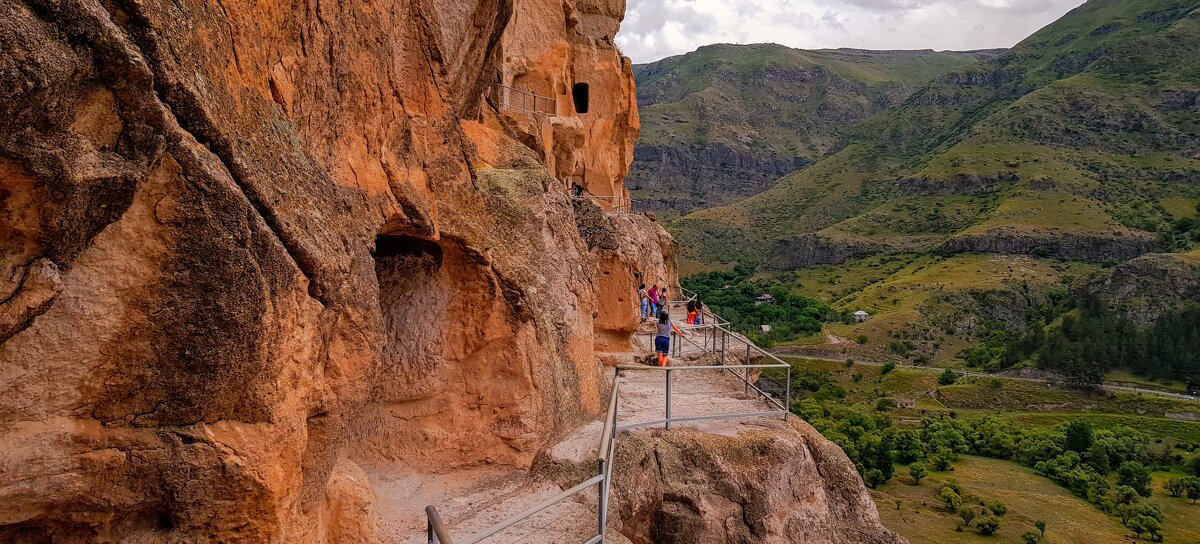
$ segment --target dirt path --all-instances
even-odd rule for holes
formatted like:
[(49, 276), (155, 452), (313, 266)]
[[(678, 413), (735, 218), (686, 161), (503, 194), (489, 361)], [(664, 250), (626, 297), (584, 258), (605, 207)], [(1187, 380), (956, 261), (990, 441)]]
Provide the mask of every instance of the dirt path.
[[(423, 544), (426, 540), (426, 505), (435, 504), (452, 534), (461, 539), (472, 535), (562, 491), (561, 487), (522, 470), (491, 467), (465, 469), (446, 474), (433, 474), (396, 464), (362, 464), (377, 495), (374, 511), (377, 533), (384, 544)], [(760, 412), (774, 409), (728, 370), (672, 371), (672, 418)], [(595, 534), (596, 512), (591, 492), (583, 491), (577, 501), (564, 501), (483, 541), (498, 544), (582, 543)], [(618, 398), (618, 425), (665, 420), (666, 372), (653, 370), (641, 371), (626, 370), (623, 375)], [(584, 423), (548, 449), (551, 459), (580, 463), (596, 458), (603, 423), (597, 420)], [(701, 329), (688, 331), (690, 341), (680, 343), (680, 355), (672, 358), (672, 367), (718, 364), (719, 360), (708, 352), (714, 340)], [(698, 428), (707, 432), (730, 435), (768, 423), (762, 418), (672, 423), (672, 427)], [(634, 339), (634, 360), (653, 354), (654, 323), (645, 322)], [(745, 340), (731, 336), (726, 346), (730, 365), (744, 362), (733, 354), (745, 352)], [(610, 534), (609, 541), (624, 542), (625, 538)]]

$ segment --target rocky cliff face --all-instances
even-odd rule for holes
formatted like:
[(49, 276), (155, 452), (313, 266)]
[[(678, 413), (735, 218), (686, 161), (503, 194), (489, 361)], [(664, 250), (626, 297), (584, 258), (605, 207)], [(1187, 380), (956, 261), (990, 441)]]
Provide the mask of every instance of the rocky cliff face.
[[(602, 410), (597, 351), (629, 350), (637, 280), (675, 283), (674, 242), (643, 216), (611, 215), (566, 197), (563, 179), (580, 179), (595, 194), (620, 195), (638, 125), (629, 64), (611, 44), (624, 3), (581, 0), (414, 0), (383, 5), (363, 1), (278, 3), (181, 1), (0, 0), (0, 296), (0, 542), (370, 542), (373, 489), (359, 464), (385, 462), (447, 472), (475, 464), (526, 468), (549, 443)], [(497, 97), (496, 82), (553, 97), (550, 112), (521, 111)], [(579, 82), (588, 84), (586, 113), (578, 100)]]
[[(667, 237), (627, 238), (644, 245), (642, 262), (618, 264), (622, 252), (592, 255), (555, 173), (585, 170), (590, 185), (618, 190), (637, 129), (629, 66), (610, 44), (622, 11), (617, 3), (479, 1), (374, 3), (112, 2), (0, 2), (0, 236), (4, 293), (0, 317), (0, 540), (22, 542), (286, 542), (359, 541), (371, 495), (352, 459), (389, 459), (415, 464), (436, 460), (441, 471), (479, 462), (525, 466), (550, 437), (600, 409), (593, 326), (595, 313), (631, 296), (600, 282), (599, 262), (611, 273), (667, 269), (662, 258), (673, 250)], [(584, 115), (509, 116), (488, 101), (494, 75), (550, 69), (564, 78), (589, 77), (609, 93)], [(573, 125), (583, 140), (524, 139), (558, 125)], [(512, 22), (518, 20), (554, 31), (553, 40)], [(628, 218), (639, 233), (657, 233), (645, 218)], [(578, 160), (563, 171), (561, 156)]]

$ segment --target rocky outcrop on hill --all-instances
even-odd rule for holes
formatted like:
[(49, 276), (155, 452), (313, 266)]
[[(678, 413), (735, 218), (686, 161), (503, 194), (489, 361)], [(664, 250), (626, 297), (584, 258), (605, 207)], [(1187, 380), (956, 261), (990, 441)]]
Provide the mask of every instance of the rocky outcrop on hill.
[(1141, 324), (1151, 324), (1165, 313), (1173, 310), (1183, 303), (1200, 300), (1200, 254), (1148, 254), (1100, 271), (1086, 280), (1081, 289), (1086, 292), (1100, 296), (1125, 312), (1128, 317)]
[(613, 501), (620, 513), (620, 532), (636, 544), (663, 543), (735, 543), (906, 544), (905, 540), (882, 526), (872, 500), (845, 454), (804, 422), (790, 417), (788, 422), (769, 421), (743, 426), (740, 432), (718, 434), (694, 430), (642, 431), (623, 434), (617, 442)]
[(640, 145), (635, 149), (635, 168), (630, 173), (627, 185), (633, 191), (654, 189), (639, 198), (638, 208), (651, 210), (664, 209), (686, 212), (695, 209), (722, 205), (767, 189), (780, 177), (811, 162), (810, 158), (798, 156), (781, 156), (774, 153), (732, 147), (725, 144), (718, 143), (706, 146), (698, 145), (686, 147), (658, 146), (650, 144)]
[(967, 233), (954, 235), (942, 245), (942, 250), (949, 253), (960, 253), (971, 252), (980, 253), (1023, 254), (1093, 262), (1122, 261), (1134, 258), (1154, 250), (1157, 242), (1153, 235), (1146, 233), (1131, 233), (1123, 235), (1105, 235), (1089, 232), (1080, 233), (1054, 230), (1024, 231), (1007, 228), (996, 228), (980, 233)]
[(893, 253), (916, 250), (934, 244), (943, 238), (935, 236), (916, 236), (869, 239), (856, 237), (843, 237), (833, 238), (820, 233), (805, 233), (790, 238), (777, 241), (762, 262), (763, 268), (771, 270), (790, 270), (803, 267), (824, 264), (839, 264), (852, 259), (878, 253)]
[(985, 194), (1001, 190), (1008, 184), (1018, 181), (1020, 178), (1016, 173), (995, 173), (981, 176), (973, 173), (961, 173), (955, 174), (947, 179), (940, 179), (925, 177), (909, 177), (900, 179), (896, 182), (903, 194), (924, 196), (939, 195)]

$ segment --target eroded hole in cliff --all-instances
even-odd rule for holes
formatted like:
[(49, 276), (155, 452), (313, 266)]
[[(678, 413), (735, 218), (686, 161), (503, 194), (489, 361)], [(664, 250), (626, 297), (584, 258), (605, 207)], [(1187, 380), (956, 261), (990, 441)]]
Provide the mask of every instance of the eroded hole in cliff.
[(379, 235), (373, 255), (379, 291), (380, 333), (379, 368), (372, 379), (371, 405), (357, 422), (357, 457), (362, 461), (394, 460), (424, 468), (427, 461), (436, 459), (438, 470), (484, 461), (513, 464), (525, 462), (537, 440), (539, 399), (529, 366), (531, 338), (527, 338), (495, 272), (480, 252), (456, 239), (433, 240), (405, 235)]
[(579, 114), (584, 114), (588, 113), (589, 107), (589, 85), (586, 83), (577, 83), (573, 86), (572, 93), (575, 110)]
[[(383, 324), (382, 364), (387, 374), (405, 376), (411, 387), (418, 390), (423, 389), (419, 384), (427, 373), (433, 370), (440, 356), (439, 324), (446, 310), (446, 301), (453, 287), (443, 280), (442, 269), (445, 256), (442, 246), (433, 241), (416, 237), (382, 235), (377, 238), (374, 255), (376, 272), (379, 288), (379, 303)], [(417, 390), (408, 394), (420, 394)]]

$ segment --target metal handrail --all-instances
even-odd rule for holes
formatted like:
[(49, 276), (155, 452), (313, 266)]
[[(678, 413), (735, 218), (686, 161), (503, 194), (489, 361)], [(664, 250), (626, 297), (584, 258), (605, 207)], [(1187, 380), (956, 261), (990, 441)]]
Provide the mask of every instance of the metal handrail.
[[(525, 509), (458, 543), (475, 544), (567, 499), (594, 485), (598, 486), (597, 533), (583, 544), (605, 543), (608, 509), (611, 487), (616, 436), (619, 431), (661, 425), (668, 429), (675, 423), (754, 417), (788, 416), (791, 402), (791, 365), (759, 347), (745, 337), (726, 328), (715, 313), (707, 312), (719, 322), (689, 327), (685, 330), (713, 330), (713, 341), (711, 347), (706, 340), (703, 346), (685, 337), (686, 341), (706, 352), (720, 352), (720, 365), (709, 365), (665, 367), (621, 364), (616, 366), (597, 456), (598, 473), (573, 487)], [(725, 414), (671, 416), (671, 393), (672, 373), (683, 371), (727, 371), (742, 380), (748, 391), (752, 389), (777, 410), (771, 410)], [(665, 419), (619, 424), (618, 420), (620, 405), (619, 395), (622, 373), (627, 372), (663, 371), (665, 378)], [(749, 379), (751, 369), (781, 369), (787, 370), (783, 401), (761, 388)], [(455, 544), (435, 507), (431, 505), (426, 507), (428, 544)], [(725, 365), (724, 361), (728, 350), (728, 340), (730, 335), (746, 344), (746, 364)], [(770, 358), (772, 363), (750, 364), (754, 352)], [(717, 340), (718, 333), (721, 337), (719, 348)], [(690, 293), (691, 300), (696, 297), (696, 293)], [(744, 371), (744, 376), (738, 370)]]
[(632, 205), (636, 201), (629, 197), (621, 195), (584, 195), (574, 196), (573, 194), (572, 198), (582, 200), (596, 200), (609, 201), (615, 213), (631, 213)]
[(557, 99), (550, 97), (541, 96), (532, 92), (505, 85), (496, 85), (499, 107), (536, 114), (556, 115), (557, 111)]

